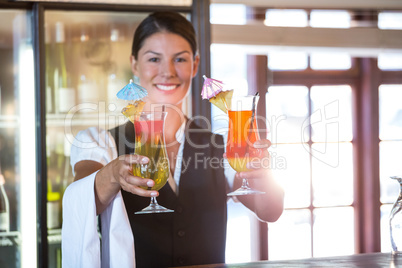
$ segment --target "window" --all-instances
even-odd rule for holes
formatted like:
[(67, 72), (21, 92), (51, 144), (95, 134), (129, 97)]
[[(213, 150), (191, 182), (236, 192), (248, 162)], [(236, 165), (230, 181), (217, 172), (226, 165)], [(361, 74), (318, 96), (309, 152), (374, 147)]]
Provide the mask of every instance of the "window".
[[(353, 254), (358, 252), (389, 251), (388, 217), (390, 209), (398, 194), (399, 186), (388, 177), (402, 174), (402, 170), (395, 156), (402, 148), (402, 111), (398, 105), (402, 92), (402, 62), (400, 49), (351, 49), (340, 46), (335, 48), (327, 46), (327, 40), (332, 38), (323, 31), (353, 33), (356, 28), (377, 28), (377, 11), (367, 10), (357, 13), (351, 10), (285, 9), (273, 9), (256, 8), (247, 15), (254, 14), (253, 26), (267, 27), (259, 33), (277, 33), (281, 42), (273, 42), (266, 45), (239, 39), (239, 44), (234, 44), (232, 37), (226, 45), (221, 39), (211, 46), (211, 57), (212, 77), (230, 83), (232, 87), (243, 92), (247, 85), (260, 86), (258, 92), (265, 94), (267, 123), (272, 144), (270, 149), (276, 178), (285, 188), (285, 211), (277, 222), (268, 224), (268, 241), (267, 254), (269, 259), (286, 259)], [(236, 248), (227, 247), (227, 263), (240, 261), (231, 257), (252, 250), (256, 243), (253, 231), (253, 216), (244, 227), (250, 231), (251, 240), (236, 239)], [(253, 70), (266, 78), (268, 86), (261, 87), (258, 81), (249, 81), (247, 59), (251, 55), (267, 56), (267, 67)], [(378, 30), (401, 30), (401, 12), (380, 11), (378, 15)], [(292, 42), (313, 28), (320, 35), (312, 36), (311, 41), (301, 37), (301, 45), (297, 46)], [(363, 211), (373, 209), (381, 217), (372, 218)], [(380, 205), (374, 200), (369, 206), (363, 202), (373, 194), (374, 199), (378, 197)], [(373, 236), (368, 239), (354, 230), (363, 230)], [(292, 39), (280, 35), (283, 26), (285, 33), (292, 33)], [(253, 254), (248, 254), (242, 261), (253, 260)], [(368, 229), (366, 221), (377, 221)], [(374, 137), (366, 130), (374, 128)], [(368, 149), (374, 155), (365, 155)], [(233, 234), (228, 231), (228, 241)], [(371, 193), (363, 193), (368, 187)], [(380, 134), (376, 143), (377, 130)], [(366, 178), (368, 168), (370, 179)], [(381, 231), (380, 240), (376, 235)]]
[(402, 84), (397, 85), (381, 85), (379, 88), (379, 93), (380, 139), (379, 149), (380, 153), (380, 184), (381, 194), (380, 199), (382, 204), (381, 209), (381, 247), (382, 251), (390, 251), (389, 234), (388, 222), (389, 216), (392, 206), (395, 201), (399, 193), (399, 183), (391, 179), (390, 177), (402, 174), (402, 168), (400, 164), (400, 159), (397, 157), (398, 153), (402, 151), (402, 108), (399, 101), (402, 99)]
[[(295, 86), (286, 85), (282, 86), (269, 86), (266, 98), (267, 119), (270, 123), (271, 156), (281, 165), (273, 165), (277, 180), (281, 182), (285, 190), (285, 214), (277, 222), (268, 224), (269, 254), (270, 259), (300, 258), (337, 255), (353, 254), (354, 250), (353, 209), (353, 162), (351, 96), (351, 87), (347, 85), (314, 86), (299, 85)], [(331, 231), (342, 227), (342, 233)], [(296, 253), (289, 256), (289, 251)], [(333, 241), (330, 245), (326, 241)]]

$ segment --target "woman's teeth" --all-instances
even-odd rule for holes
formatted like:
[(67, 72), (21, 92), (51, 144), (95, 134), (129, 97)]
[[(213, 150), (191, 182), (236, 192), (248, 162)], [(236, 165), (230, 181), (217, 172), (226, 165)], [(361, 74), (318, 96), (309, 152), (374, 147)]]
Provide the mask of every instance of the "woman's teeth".
[(176, 88), (176, 85), (164, 86), (166, 85), (156, 85), (156, 87), (160, 90), (167, 91), (172, 90)]

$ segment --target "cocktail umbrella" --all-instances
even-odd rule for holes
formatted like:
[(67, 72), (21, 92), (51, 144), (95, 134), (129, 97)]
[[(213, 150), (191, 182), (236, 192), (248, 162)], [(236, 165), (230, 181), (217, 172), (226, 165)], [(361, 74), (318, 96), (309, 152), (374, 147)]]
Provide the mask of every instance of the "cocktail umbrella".
[(203, 99), (209, 99), (215, 96), (222, 91), (223, 87), (223, 82), (215, 79), (209, 78), (207, 78), (204, 74), (203, 79), (204, 77), (204, 82), (202, 90), (201, 95)]
[(129, 83), (117, 93), (117, 97), (120, 99), (126, 100), (130, 102), (122, 109), (122, 114), (126, 116), (130, 121), (134, 123), (134, 115), (140, 113), (144, 107), (145, 103), (145, 102), (141, 100), (148, 94), (146, 89), (137, 84), (134, 83), (132, 79), (131, 78)]
[(139, 85), (134, 83), (132, 79), (130, 79), (130, 82), (117, 93), (117, 97), (120, 99), (131, 101), (139, 100), (140, 99), (144, 98), (148, 94), (146, 89)]

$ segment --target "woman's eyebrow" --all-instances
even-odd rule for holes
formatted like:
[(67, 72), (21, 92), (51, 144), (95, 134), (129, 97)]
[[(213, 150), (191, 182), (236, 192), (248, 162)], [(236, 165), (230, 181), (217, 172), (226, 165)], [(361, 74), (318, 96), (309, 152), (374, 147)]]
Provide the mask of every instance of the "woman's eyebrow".
[(187, 53), (187, 54), (191, 54), (189, 51), (186, 50), (179, 52), (173, 55), (178, 56), (179, 56), (179, 55)]
[[(142, 54), (144, 55), (149, 54), (154, 54), (160, 56), (158, 55), (162, 55), (162, 53), (157, 52), (150, 50), (146, 51)], [(176, 56), (183, 54), (192, 54), (188, 51), (186, 50), (173, 54)]]

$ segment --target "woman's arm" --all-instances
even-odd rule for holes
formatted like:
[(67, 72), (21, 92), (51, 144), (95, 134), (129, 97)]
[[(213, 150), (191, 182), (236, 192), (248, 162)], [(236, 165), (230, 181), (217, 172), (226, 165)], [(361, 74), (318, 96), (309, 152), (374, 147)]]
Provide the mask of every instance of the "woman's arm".
[(143, 164), (148, 163), (149, 159), (145, 157), (137, 155), (124, 155), (115, 159), (106, 165), (104, 166), (98, 162), (89, 160), (85, 160), (77, 162), (74, 167), (75, 173), (75, 180), (78, 180), (98, 171), (96, 175), (94, 189), (97, 214), (101, 214), (107, 207), (119, 191), (123, 189), (134, 194), (145, 197), (158, 196), (158, 192), (146, 190), (139, 187), (151, 187), (154, 185), (154, 181), (150, 179), (144, 179), (139, 177), (133, 176), (131, 171), (132, 165), (138, 163)]

